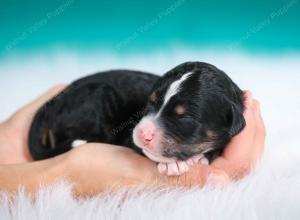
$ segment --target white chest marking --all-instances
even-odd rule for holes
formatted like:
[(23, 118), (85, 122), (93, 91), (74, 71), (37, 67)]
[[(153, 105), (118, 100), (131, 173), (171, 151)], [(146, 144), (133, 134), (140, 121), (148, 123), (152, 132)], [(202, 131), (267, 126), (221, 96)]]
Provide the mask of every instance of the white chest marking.
[(180, 91), (181, 85), (193, 72), (189, 72), (189, 73), (184, 74), (181, 78), (173, 82), (169, 87), (164, 97), (164, 101), (163, 104), (158, 112), (155, 117), (158, 117), (161, 113), (164, 108), (172, 97), (178, 93)]

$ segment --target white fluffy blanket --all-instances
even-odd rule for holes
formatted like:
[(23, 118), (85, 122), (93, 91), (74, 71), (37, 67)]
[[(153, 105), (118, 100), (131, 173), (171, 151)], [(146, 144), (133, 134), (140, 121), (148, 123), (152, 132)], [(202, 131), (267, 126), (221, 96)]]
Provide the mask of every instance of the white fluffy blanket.
[(61, 183), (48, 187), (42, 187), (36, 196), (35, 202), (21, 190), (13, 201), (9, 201), (4, 191), (0, 195), (0, 219), (53, 219), (57, 220), (66, 219), (181, 219), (300, 219), (300, 151), (299, 147), (300, 79), (300, 56), (293, 54), (283, 56), (271, 57), (260, 55), (256, 57), (243, 54), (207, 53), (200, 54), (182, 50), (166, 54), (157, 53), (150, 56), (130, 56), (126, 58), (113, 56), (101, 56), (97, 55), (81, 57), (75, 54), (51, 55), (47, 57), (15, 58), (0, 62), (0, 95), (1, 105), (0, 120), (4, 119), (17, 108), (39, 94), (48, 87), (59, 82), (68, 82), (84, 73), (107, 69), (124, 67), (151, 71), (162, 73), (180, 62), (188, 60), (200, 60), (210, 62), (224, 70), (243, 88), (253, 90), (254, 96), (260, 99), (268, 133), (265, 153), (262, 162), (253, 173), (239, 182), (230, 185), (225, 188), (208, 188), (187, 190), (181, 189), (174, 190), (156, 191), (150, 189), (143, 193), (136, 194), (133, 189), (126, 201), (122, 201), (122, 193), (115, 195), (104, 194), (88, 199), (77, 200), (71, 197), (71, 186), (65, 183)]

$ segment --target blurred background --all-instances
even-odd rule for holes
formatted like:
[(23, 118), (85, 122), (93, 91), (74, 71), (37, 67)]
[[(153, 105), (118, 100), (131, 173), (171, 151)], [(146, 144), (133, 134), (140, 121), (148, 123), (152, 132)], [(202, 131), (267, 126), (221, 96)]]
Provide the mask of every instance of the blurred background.
[[(31, 0), (0, 0), (0, 24), (1, 28), (0, 41), (0, 120), (4, 120), (18, 108), (57, 83), (68, 83), (77, 78), (93, 72), (110, 69), (125, 68), (143, 70), (161, 74), (184, 61), (202, 61), (211, 63), (224, 70), (242, 89), (250, 89), (261, 102), (264, 115), (272, 144), (279, 145), (294, 142), (298, 144), (296, 131), (300, 129), (298, 116), (300, 107), (299, 93), (300, 79), (300, 3), (296, 0), (265, 0), (259, 1), (247, 0), (243, 1), (221, 0), (202, 1), (198, 0), (153, 0), (149, 1), (141, 0), (128, 1), (114, 0), (108, 1), (84, 0), (53, 0), (49, 1)], [(280, 136), (289, 138), (275, 138)]]
[(114, 0), (109, 1), (83, 0), (53, 0), (49, 1), (27, 0), (22, 1), (12, 0), (1, 0), (1, 52), (2, 57), (15, 53), (25, 53), (38, 51), (42, 53), (69, 48), (83, 52), (104, 50), (114, 53), (123, 54), (139, 52), (144, 54), (158, 49), (162, 50), (174, 48), (174, 46), (183, 45), (200, 50), (211, 48), (230, 50), (246, 49), (255, 52), (266, 52), (278, 53), (295, 51), (300, 49), (300, 8), (297, 0), (240, 1), (224, 0), (201, 1), (197, 0), (153, 0), (149, 1), (143, 0), (128, 1)]

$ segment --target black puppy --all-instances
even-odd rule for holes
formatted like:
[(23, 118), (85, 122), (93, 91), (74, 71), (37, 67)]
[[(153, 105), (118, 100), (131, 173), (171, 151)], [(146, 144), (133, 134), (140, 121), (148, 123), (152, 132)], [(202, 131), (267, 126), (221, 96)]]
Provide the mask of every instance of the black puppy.
[(160, 172), (170, 175), (178, 175), (188, 170), (188, 165), (199, 162), (208, 163), (206, 157), (210, 160), (219, 155), (228, 141), (246, 125), (243, 116), (243, 93), (231, 80), (225, 73), (210, 64), (198, 62), (187, 62), (176, 67), (161, 77), (147, 73), (123, 70), (100, 73), (75, 81), (61, 93), (43, 106), (36, 115), (29, 134), (29, 147), (34, 159), (44, 159), (65, 152), (78, 145), (88, 142), (102, 142), (126, 146), (131, 148), (140, 153), (142, 152), (152, 160), (159, 162), (158, 168)]
[(178, 175), (188, 170), (190, 165), (199, 162), (207, 164), (220, 154), (230, 139), (244, 128), (245, 122), (243, 115), (244, 108), (243, 101), (243, 93), (237, 86), (224, 72), (209, 64), (200, 62), (187, 62), (176, 67), (165, 74), (161, 79), (156, 82), (151, 91), (150, 97), (146, 107), (146, 111), (145, 115), (135, 128), (133, 132), (133, 139), (135, 144), (142, 149), (144, 154), (151, 159), (159, 163), (158, 168), (161, 173), (165, 173), (169, 175)]

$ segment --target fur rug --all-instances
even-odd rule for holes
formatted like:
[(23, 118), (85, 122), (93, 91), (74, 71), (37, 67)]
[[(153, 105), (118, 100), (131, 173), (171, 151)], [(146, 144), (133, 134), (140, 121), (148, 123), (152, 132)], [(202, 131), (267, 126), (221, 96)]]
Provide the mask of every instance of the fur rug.
[(53, 84), (60, 82), (67, 82), (78, 77), (83, 73), (119, 67), (139, 69), (162, 73), (179, 63), (188, 60), (200, 60), (215, 64), (226, 72), (243, 88), (251, 90), (261, 103), (268, 134), (264, 157), (255, 171), (245, 178), (224, 188), (217, 188), (207, 187), (202, 189), (196, 188), (190, 190), (182, 189), (168, 189), (162, 190), (148, 189), (143, 193), (137, 193), (137, 189), (131, 189), (128, 197), (124, 200), (124, 191), (117, 194), (102, 194), (93, 198), (77, 200), (71, 197), (71, 185), (64, 182), (59, 182), (51, 186), (41, 188), (35, 197), (35, 201), (20, 188), (19, 192), (13, 200), (9, 200), (5, 192), (0, 193), (0, 219), (53, 219), (57, 220), (66, 219), (197, 219), (300, 219), (300, 159), (299, 138), (300, 122), (299, 118), (300, 102), (300, 56), (295, 54), (276, 57), (259, 56), (255, 57), (243, 54), (197, 53), (189, 51), (174, 52), (171, 54), (154, 54), (148, 57), (142, 56), (130, 56), (126, 59), (113, 56), (89, 56), (84, 58), (75, 54), (53, 55), (46, 57), (17, 58), (0, 62), (0, 100), (3, 105), (0, 114), (0, 120), (4, 119), (20, 106), (27, 102)]

